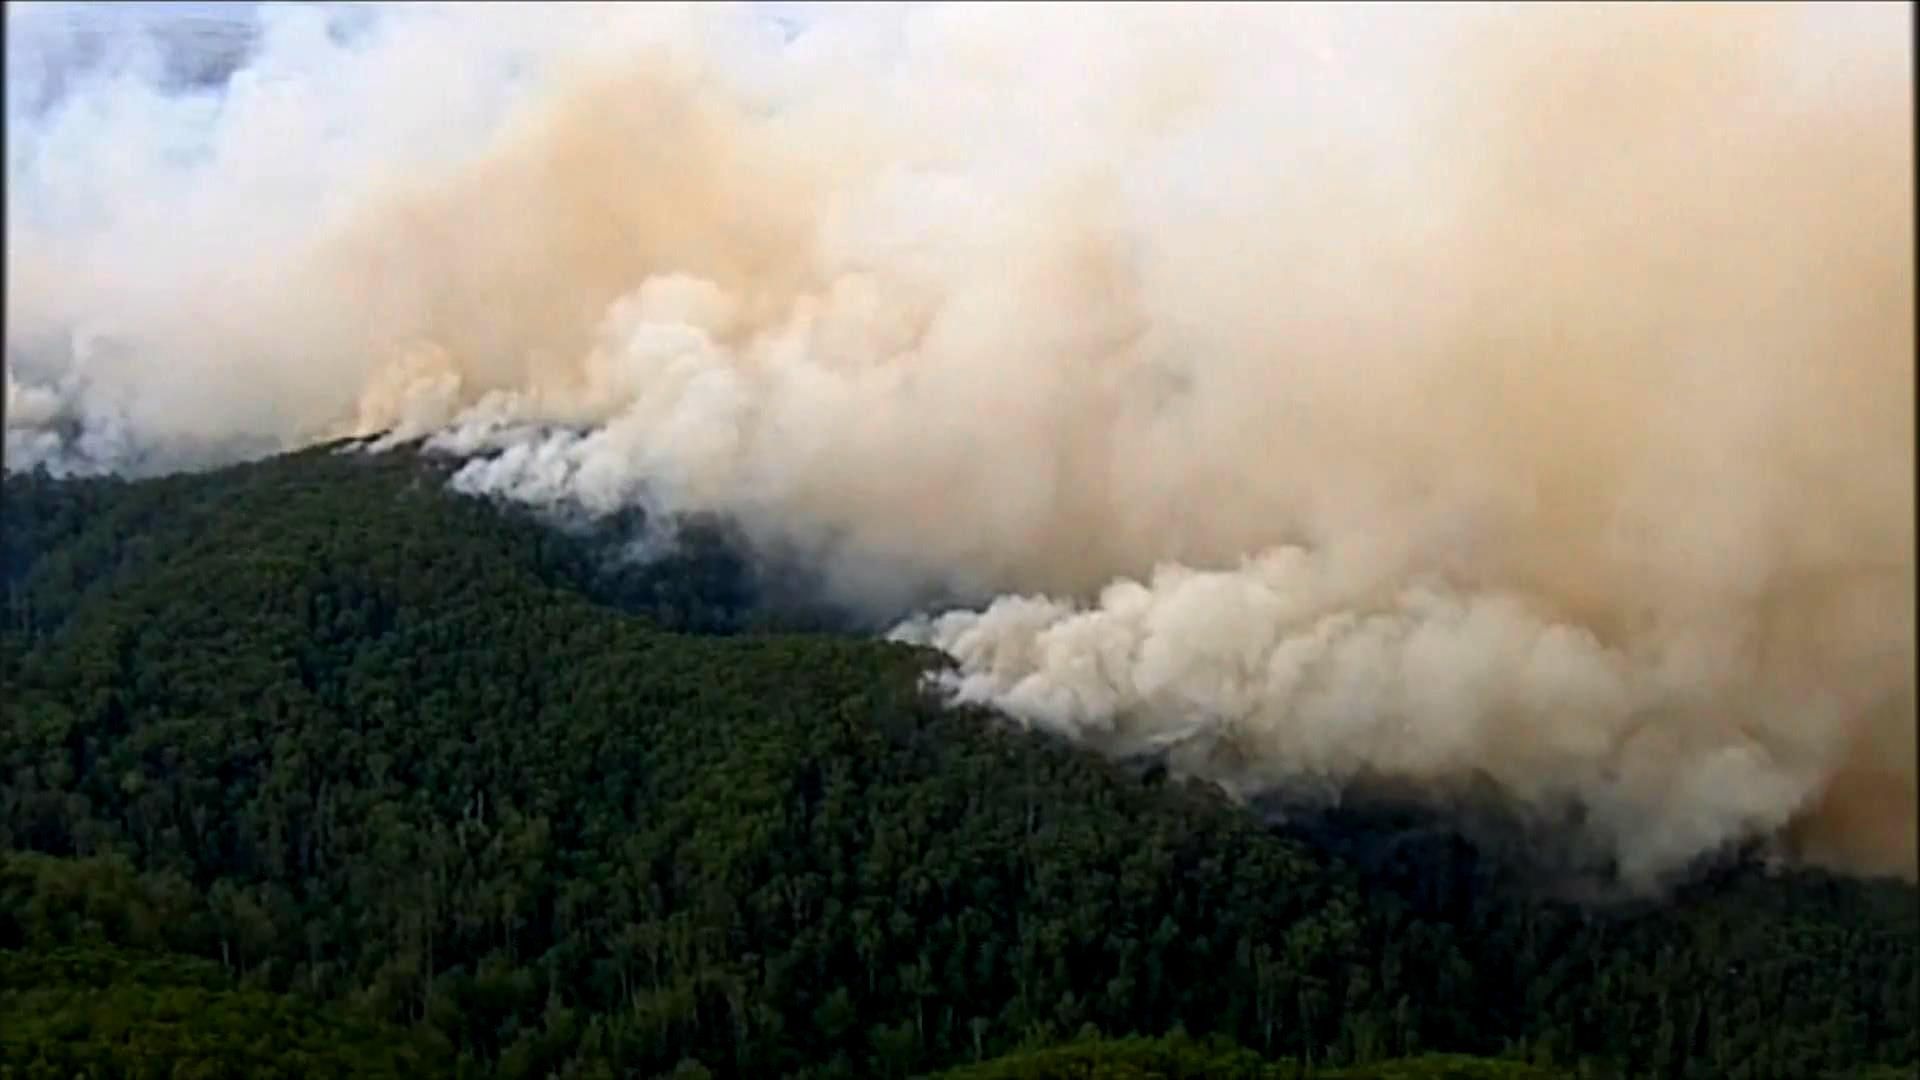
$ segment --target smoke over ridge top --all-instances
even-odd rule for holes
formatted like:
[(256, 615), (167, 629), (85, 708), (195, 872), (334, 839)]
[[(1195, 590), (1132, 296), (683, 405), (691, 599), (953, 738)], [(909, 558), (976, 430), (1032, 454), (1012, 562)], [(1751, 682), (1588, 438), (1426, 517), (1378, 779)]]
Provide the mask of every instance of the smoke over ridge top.
[(1191, 768), (1245, 789), (1382, 772), (1435, 783), (1474, 769), (1541, 799), (1579, 798), (1624, 864), (1648, 875), (1733, 838), (1784, 831), (1805, 856), (1861, 870), (1914, 873), (1912, 102), (1903, 9), (1889, 5), (884, 7), (814, 12), (798, 36), (748, 6), (405, 6), (362, 14), (269, 5), (226, 78), (181, 81), (114, 44), (30, 110), (9, 86), (8, 464), (160, 468), (347, 434), (389, 433), (472, 454), (458, 487), (611, 510), (636, 500), (730, 515), (752, 535), (809, 555), (842, 601), (900, 613), (933, 594), (976, 597), (980, 608), (914, 619), (898, 631), (955, 655), (954, 693), (1112, 749), (1205, 731)]

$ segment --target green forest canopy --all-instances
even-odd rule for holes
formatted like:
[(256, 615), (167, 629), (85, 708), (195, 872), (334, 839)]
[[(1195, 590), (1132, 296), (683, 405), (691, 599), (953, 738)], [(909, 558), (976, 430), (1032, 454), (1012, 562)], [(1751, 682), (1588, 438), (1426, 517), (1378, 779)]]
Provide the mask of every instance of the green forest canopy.
[(0, 745), (0, 1076), (93, 1075), (906, 1076), (1181, 1076), (1194, 1060), (1255, 1075), (1812, 1077), (1914, 1069), (1920, 912), (1911, 886), (1734, 866), (1660, 904), (1586, 910), (1513, 887), (1460, 842), (1402, 843), (1364, 862), (1271, 828), (1202, 785), (1165, 783), (924, 696), (919, 676), (939, 658), (892, 643), (816, 632), (759, 604), (760, 586), (718, 533), (700, 533), (665, 562), (608, 572), (590, 538), (445, 490), (443, 465), (407, 452), (373, 455), (322, 448), (213, 472), (133, 482), (7, 474), (1, 511), (6, 597), (0, 656), (8, 707)]

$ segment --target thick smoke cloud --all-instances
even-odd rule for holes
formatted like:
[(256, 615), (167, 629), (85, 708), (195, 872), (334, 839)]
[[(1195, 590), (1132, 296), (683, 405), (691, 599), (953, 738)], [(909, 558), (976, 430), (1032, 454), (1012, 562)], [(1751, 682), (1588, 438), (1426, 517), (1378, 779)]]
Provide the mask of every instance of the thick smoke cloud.
[(840, 599), (880, 613), (957, 598), (970, 608), (914, 619), (897, 632), (955, 655), (952, 692), (1118, 752), (1172, 745), (1179, 765), (1247, 792), (1385, 776), (1446, 788), (1479, 775), (1544, 808), (1577, 804), (1628, 875), (1648, 880), (1728, 841), (1775, 834), (1803, 857), (1863, 871), (1914, 874), (1912, 109), (1905, 9), (1894, 5), (943, 6), (811, 10), (798, 35), (764, 9), (697, 6), (394, 7), (348, 23), (330, 9), (264, 6), (240, 68), (224, 81), (164, 79), (136, 47), (66, 78), (55, 104), (9, 105), (8, 457), (172, 465), (247, 444), (388, 433), (470, 456), (457, 487), (605, 511), (635, 504), (728, 514), (761, 542), (808, 554)]

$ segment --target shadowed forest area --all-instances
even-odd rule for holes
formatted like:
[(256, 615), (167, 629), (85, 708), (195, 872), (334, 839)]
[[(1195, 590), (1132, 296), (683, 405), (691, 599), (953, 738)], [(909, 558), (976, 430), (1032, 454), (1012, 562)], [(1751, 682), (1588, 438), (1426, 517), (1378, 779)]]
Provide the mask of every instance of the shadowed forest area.
[(1436, 823), (1354, 812), (1286, 833), (1209, 788), (1126, 767), (926, 697), (919, 678), (939, 656), (832, 629), (729, 543), (724, 526), (697, 523), (667, 557), (642, 565), (607, 560), (617, 523), (571, 532), (445, 489), (445, 464), (405, 451), (374, 455), (325, 447), (217, 471), (136, 481), (7, 474), (3, 485), (5, 720), (0, 758), (0, 1076), (759, 1076), (1515, 1078), (1911, 1076), (1920, 1058), (1920, 911), (1913, 887), (1731, 862), (1656, 903), (1581, 907), (1515, 883), (1505, 866)]

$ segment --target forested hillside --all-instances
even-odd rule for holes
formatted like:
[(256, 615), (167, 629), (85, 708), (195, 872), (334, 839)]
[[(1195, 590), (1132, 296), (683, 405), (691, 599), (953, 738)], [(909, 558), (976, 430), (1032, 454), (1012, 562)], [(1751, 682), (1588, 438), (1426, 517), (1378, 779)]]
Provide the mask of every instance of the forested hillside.
[[(1455, 838), (1346, 844), (1280, 833), (1208, 789), (1135, 773), (924, 697), (918, 677), (937, 657), (860, 636), (796, 632), (814, 621), (761, 604), (769, 588), (710, 528), (649, 567), (607, 570), (602, 541), (447, 492), (439, 465), (406, 452), (374, 456), (323, 448), (212, 473), (132, 482), (8, 474), (4, 489), (4, 721), (0, 737), (0, 1076), (167, 1075), (176, 1060), (210, 1075), (733, 1076), (1173, 1076), (1180, 1056), (1220, 1052), (1265, 1075), (1816, 1077), (1920, 1063), (1920, 913), (1912, 887), (1736, 866), (1652, 906), (1581, 908), (1501, 886), (1495, 868)], [(1442, 1053), (1504, 1058), (1473, 1074), (1448, 1059), (1376, 1064)], [(1238, 1045), (1155, 1041), (1173, 1031)]]

